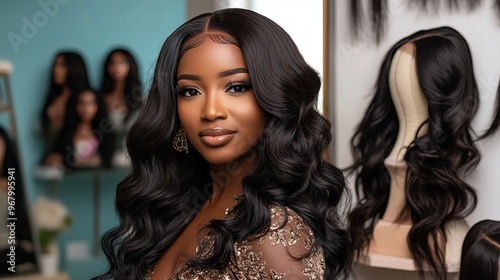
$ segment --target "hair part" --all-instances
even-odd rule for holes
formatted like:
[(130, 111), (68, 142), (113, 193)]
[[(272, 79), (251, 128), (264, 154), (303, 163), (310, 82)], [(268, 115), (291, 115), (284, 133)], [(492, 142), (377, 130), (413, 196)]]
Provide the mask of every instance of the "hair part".
[(499, 263), (500, 259), (500, 221), (486, 220), (482, 220), (471, 227), (464, 240), (462, 250), (459, 280), (473, 280), (477, 279), (486, 280), (497, 280), (498, 278)]

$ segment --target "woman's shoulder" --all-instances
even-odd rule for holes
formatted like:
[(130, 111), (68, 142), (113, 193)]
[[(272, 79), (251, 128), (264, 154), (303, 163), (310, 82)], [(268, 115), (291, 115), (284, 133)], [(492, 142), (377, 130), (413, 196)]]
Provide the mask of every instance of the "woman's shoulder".
[[(271, 220), (268, 228), (263, 233), (254, 235), (234, 244), (235, 260), (229, 262), (228, 266), (221, 270), (212, 269), (202, 270), (191, 269), (186, 264), (170, 279), (233, 279), (236, 275), (236, 279), (298, 279), (302, 280), (323, 279), (325, 267), (323, 249), (314, 247), (314, 235), (311, 229), (292, 208), (280, 206), (270, 206)], [(199, 256), (206, 256), (213, 253), (215, 237), (208, 233), (201, 241), (197, 251)]]
[(270, 246), (282, 246), (287, 247), (287, 251), (293, 258), (301, 258), (309, 255), (314, 245), (315, 238), (312, 229), (307, 225), (299, 214), (290, 207), (283, 206), (271, 205), (270, 210), (271, 215), (270, 224), (267, 232), (263, 235), (259, 236), (258, 241), (262, 244), (267, 241)]
[(237, 259), (239, 264), (239, 269), (243, 270), (253, 275), (266, 276), (266, 277), (255, 279), (275, 279), (285, 279), (288, 277), (296, 277), (293, 279), (323, 279), (325, 266), (323, 250), (314, 246), (314, 235), (312, 230), (296, 212), (289, 207), (281, 206), (270, 206), (271, 218), (269, 228), (264, 233), (260, 234), (236, 244)]

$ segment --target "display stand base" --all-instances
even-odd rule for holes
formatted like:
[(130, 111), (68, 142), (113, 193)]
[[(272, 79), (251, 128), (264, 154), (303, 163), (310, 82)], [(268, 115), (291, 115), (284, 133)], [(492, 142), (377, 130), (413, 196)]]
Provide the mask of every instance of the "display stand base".
[[(375, 242), (375, 246), (371, 245), (369, 250), (360, 256), (358, 263), (365, 266), (410, 271), (416, 271), (417, 269), (411, 257), (405, 257), (406, 252), (410, 252), (406, 243), (406, 236), (410, 228), (406, 225), (399, 226), (393, 223), (389, 223), (385, 221), (380, 221), (376, 226), (378, 233), (385, 232), (385, 236), (382, 240), (380, 233), (373, 236), (379, 236), (377, 240), (372, 240), (371, 243)], [(449, 273), (458, 272), (460, 268), (460, 260), (463, 241), (469, 229), (469, 227), (464, 220), (456, 220), (447, 225), (447, 240), (445, 256), (447, 269)], [(402, 244), (395, 244), (398, 242)], [(398, 247), (400, 248), (398, 252)]]

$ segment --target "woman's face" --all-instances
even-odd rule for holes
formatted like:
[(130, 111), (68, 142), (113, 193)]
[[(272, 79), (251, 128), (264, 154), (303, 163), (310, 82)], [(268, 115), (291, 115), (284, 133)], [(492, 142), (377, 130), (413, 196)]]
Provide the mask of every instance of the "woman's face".
[(108, 66), (108, 71), (112, 79), (116, 82), (118, 82), (125, 81), (129, 73), (130, 66), (128, 61), (124, 54), (120, 52), (116, 52), (111, 55), (111, 57)]
[(240, 48), (232, 44), (224, 44), (216, 43), (207, 37), (202, 44), (185, 52), (178, 65), (177, 78), (177, 95), (178, 114), (182, 125), (190, 142), (210, 164), (222, 164), (238, 159), (250, 150), (255, 144), (265, 124), (265, 115), (255, 99), (246, 63)]
[(78, 98), (76, 109), (79, 117), (82, 122), (91, 122), (94, 118), (97, 112), (98, 108), (96, 97), (94, 93), (90, 91), (83, 91)]
[(66, 83), (67, 69), (66, 61), (62, 55), (58, 55), (56, 59), (53, 71), (53, 75), (54, 83), (58, 85), (63, 85)]

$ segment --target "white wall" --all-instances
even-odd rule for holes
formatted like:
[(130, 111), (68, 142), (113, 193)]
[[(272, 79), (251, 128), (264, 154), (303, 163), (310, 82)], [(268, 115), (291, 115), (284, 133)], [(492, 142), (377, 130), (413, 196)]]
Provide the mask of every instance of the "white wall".
[[(352, 43), (348, 1), (335, 1), (334, 23), (330, 30), (334, 30), (332, 64), (330, 107), (335, 115), (335, 127), (336, 147), (334, 157), (339, 167), (347, 167), (352, 161), (349, 142), (372, 97), (372, 91), (383, 57), (393, 44), (405, 37), (421, 29), (428, 29), (446, 25), (454, 28), (460, 32), (468, 42), (472, 52), (475, 73), (480, 93), (480, 105), (478, 113), (473, 122), (473, 128), (480, 133), (489, 126), (493, 112), (493, 107), (500, 74), (500, 23), (491, 7), (493, 0), (486, 1), (474, 12), (456, 11), (452, 13), (442, 9), (439, 14), (429, 15), (407, 7), (407, 0), (389, 0), (388, 29), (379, 46), (369, 42), (373, 35), (365, 33), (360, 43)], [(488, 139), (477, 143), (482, 157), (479, 167), (465, 180), (478, 191), (478, 207), (466, 220), (471, 225), (482, 219), (493, 219), (500, 220), (500, 209), (499, 205), (500, 195), (500, 131)]]
[[(274, 21), (287, 31), (297, 45), (302, 55), (309, 65), (313, 68), (323, 77), (323, 0), (249, 0), (251, 9), (268, 17)], [(318, 105), (320, 111), (322, 112), (323, 97), (321, 88), (319, 96)]]

